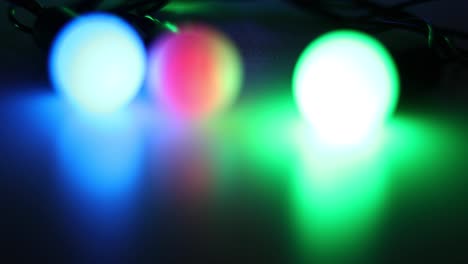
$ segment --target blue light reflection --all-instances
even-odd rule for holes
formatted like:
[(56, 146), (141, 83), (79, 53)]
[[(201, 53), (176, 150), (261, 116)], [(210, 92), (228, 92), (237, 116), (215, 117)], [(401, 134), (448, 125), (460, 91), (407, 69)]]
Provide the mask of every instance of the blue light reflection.
[(7, 162), (4, 172), (10, 171), (11, 175), (2, 177), (11, 191), (37, 200), (39, 206), (54, 213), (50, 219), (64, 235), (71, 239), (66, 244), (71, 246), (73, 251), (87, 258), (82, 262), (94, 262), (98, 259), (114, 263), (114, 258), (131, 246), (135, 235), (139, 209), (138, 200), (140, 196), (143, 176), (141, 168), (143, 159), (145, 124), (148, 113), (139, 105), (135, 104), (128, 111), (104, 117), (94, 118), (81, 114), (54, 94), (42, 92), (22, 92), (14, 94), (3, 95), (0, 99), (0, 121), (4, 124), (0, 132), (0, 144), (3, 150), (0, 157)]
[(144, 139), (141, 119), (139, 119), (135, 112), (128, 111), (104, 117), (96, 118), (81, 115), (73, 111), (69, 111), (64, 116), (57, 144), (57, 156), (59, 173), (62, 180), (63, 192), (66, 204), (69, 223), (78, 227), (76, 234), (84, 244), (102, 254), (102, 250), (110, 249), (109, 254), (116, 248), (125, 247), (134, 226), (138, 207), (136, 203), (141, 191), (143, 174), (142, 170)]

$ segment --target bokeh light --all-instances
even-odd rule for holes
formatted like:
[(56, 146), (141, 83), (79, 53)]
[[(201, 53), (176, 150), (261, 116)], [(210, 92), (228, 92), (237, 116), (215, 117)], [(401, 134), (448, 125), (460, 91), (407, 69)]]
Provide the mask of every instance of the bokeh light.
[(294, 73), (293, 82), (295, 99), (300, 110), (305, 119), (309, 122), (314, 135), (321, 142), (334, 145), (346, 145), (360, 143), (366, 140), (381, 127), (387, 118), (393, 113), (397, 103), (399, 91), (399, 78), (395, 64), (390, 54), (382, 44), (372, 37), (360, 32), (347, 30), (340, 30), (325, 34), (314, 41), (307, 47), (298, 60)]
[(134, 228), (137, 220), (138, 202), (143, 191), (144, 176), (143, 172), (144, 156), (143, 120), (140, 113), (132, 106), (128, 110), (104, 116), (93, 116), (83, 115), (74, 111), (67, 111), (66, 107), (58, 108), (62, 113), (59, 128), (55, 131), (56, 155), (54, 160), (57, 184), (64, 224), (68, 236), (87, 252), (91, 262), (97, 257), (105, 262), (114, 262), (120, 255), (115, 253), (131, 246), (129, 238), (133, 236)]
[(389, 181), (389, 172), (388, 161), (383, 154), (385, 150), (385, 139), (383, 135), (378, 136), (373, 144), (365, 144), (352, 148), (352, 152), (347, 149), (330, 149), (311, 144), (308, 131), (304, 126), (298, 126), (295, 140), (299, 156), (295, 167), (296, 173), (292, 181), (292, 203), (296, 218), (294, 223), (297, 230), (297, 240), (306, 258), (321, 260), (317, 263), (345, 263), (350, 262), (367, 263), (368, 254), (379, 234), (379, 228), (384, 210)]
[(100, 113), (107, 113), (116, 111), (128, 104), (137, 94), (143, 83), (146, 70), (146, 55), (144, 45), (136, 31), (124, 21), (113, 15), (101, 13), (94, 13), (79, 17), (64, 27), (57, 36), (50, 52), (49, 70), (51, 80), (56, 89), (64, 95), (72, 105), (87, 112)]
[(162, 108), (171, 114), (182, 120), (204, 120), (219, 113), (232, 104), (239, 92), (243, 77), (241, 57), (235, 46), (227, 37), (210, 27), (203, 25), (188, 25), (180, 27), (178, 34), (171, 33), (159, 39), (150, 47), (148, 86)]

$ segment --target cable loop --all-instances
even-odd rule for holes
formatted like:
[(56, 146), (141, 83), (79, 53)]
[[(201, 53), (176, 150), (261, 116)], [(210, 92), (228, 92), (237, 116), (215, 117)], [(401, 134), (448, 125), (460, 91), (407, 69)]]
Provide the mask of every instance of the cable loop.
[(16, 9), (14, 6), (10, 6), (8, 9), (8, 16), (9, 20), (13, 25), (13, 26), (19, 30), (32, 35), (33, 31), (32, 27), (26, 25), (19, 21), (16, 16)]

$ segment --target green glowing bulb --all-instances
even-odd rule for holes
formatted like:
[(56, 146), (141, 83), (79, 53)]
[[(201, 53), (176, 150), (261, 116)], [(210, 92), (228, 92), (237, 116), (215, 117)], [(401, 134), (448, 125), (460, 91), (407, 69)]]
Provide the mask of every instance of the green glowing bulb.
[(313, 132), (317, 139), (323, 143), (337, 145), (345, 145), (361, 143), (371, 136), (385, 121), (394, 111), (397, 103), (399, 91), (399, 79), (397, 69), (391, 55), (381, 43), (367, 34), (348, 30), (338, 30), (321, 36), (307, 47), (298, 60), (295, 70), (293, 80), (294, 96), (301, 113), (310, 124)]

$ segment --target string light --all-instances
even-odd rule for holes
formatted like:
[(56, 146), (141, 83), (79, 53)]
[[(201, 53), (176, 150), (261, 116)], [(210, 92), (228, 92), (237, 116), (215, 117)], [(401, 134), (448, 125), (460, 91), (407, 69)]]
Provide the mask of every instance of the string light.
[[(147, 14), (163, 7), (167, 2), (166, 0), (156, 1), (140, 1), (126, 2), (105, 12), (90, 12), (98, 6), (100, 1), (84, 1), (75, 6), (76, 11), (72, 8), (61, 6), (44, 7), (34, 0), (12, 1), (11, 2), (23, 7), (36, 17), (33, 26), (25, 25), (16, 18), (16, 7), (12, 6), (9, 10), (9, 18), (15, 27), (32, 35), (38, 46), (49, 52), (49, 73), (52, 84), (56, 90), (78, 109), (94, 113), (108, 113), (116, 111), (128, 104), (136, 96), (144, 81), (146, 70), (146, 52), (143, 40), (151, 39), (165, 30), (176, 31), (178, 27), (166, 21), (162, 22)], [(78, 13), (83, 10), (85, 14)]]
[(125, 22), (116, 16), (100, 13), (82, 15), (64, 27), (55, 40), (50, 52), (49, 71), (53, 85), (67, 100), (80, 109), (95, 113), (107, 113), (116, 111), (128, 104), (137, 94), (142, 85), (146, 69), (146, 59), (145, 48), (136, 31)]
[(314, 135), (321, 141), (327, 144), (340, 145), (356, 144), (364, 141), (378, 129), (393, 112), (396, 106), (399, 90), (399, 83), (397, 70), (391, 56), (382, 44), (368, 35), (359, 32), (342, 30), (328, 33), (313, 41), (304, 51), (298, 61), (295, 69), (293, 83), (295, 99), (300, 110), (305, 119), (310, 123)]
[(159, 39), (150, 47), (148, 85), (157, 102), (176, 118), (188, 121), (202, 121), (215, 115), (230, 106), (238, 95), (242, 81), (242, 63), (240, 55), (233, 43), (226, 37), (212, 28), (204, 25), (190, 25), (180, 28), (177, 34), (169, 34)]

